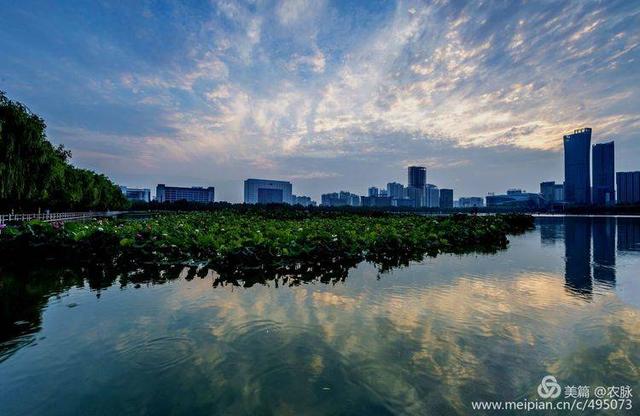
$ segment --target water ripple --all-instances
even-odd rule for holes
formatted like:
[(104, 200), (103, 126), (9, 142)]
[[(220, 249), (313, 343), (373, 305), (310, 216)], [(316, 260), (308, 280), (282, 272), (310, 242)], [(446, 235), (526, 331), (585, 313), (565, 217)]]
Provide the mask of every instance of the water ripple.
[(191, 360), (194, 355), (195, 349), (191, 340), (187, 338), (166, 336), (146, 340), (128, 345), (118, 351), (118, 354), (138, 368), (147, 371), (156, 373), (166, 371), (181, 364)]

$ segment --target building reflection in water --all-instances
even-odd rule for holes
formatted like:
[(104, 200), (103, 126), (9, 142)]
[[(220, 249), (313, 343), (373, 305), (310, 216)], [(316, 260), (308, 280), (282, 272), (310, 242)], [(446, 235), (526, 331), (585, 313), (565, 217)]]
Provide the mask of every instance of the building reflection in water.
[(593, 256), (593, 276), (595, 282), (611, 287), (615, 286), (616, 280), (615, 260), (616, 254), (616, 218), (606, 217), (592, 218)]
[(640, 221), (634, 218), (617, 218), (618, 230), (618, 242), (617, 247), (619, 251), (640, 251)]
[(591, 218), (565, 217), (564, 222), (565, 248), (565, 288), (570, 292), (585, 298), (591, 298), (592, 292), (591, 267)]
[(540, 231), (541, 243), (544, 245), (554, 245), (563, 238), (562, 229), (562, 219), (551, 217), (539, 217), (537, 221), (540, 227)]

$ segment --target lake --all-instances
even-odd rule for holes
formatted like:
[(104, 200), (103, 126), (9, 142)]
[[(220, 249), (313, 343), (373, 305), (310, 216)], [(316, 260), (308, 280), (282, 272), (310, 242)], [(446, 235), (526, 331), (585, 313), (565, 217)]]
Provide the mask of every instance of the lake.
[[(380, 274), (373, 264), (363, 263), (350, 271), (346, 279), (324, 283), (266, 279), (264, 284), (237, 286), (219, 284), (211, 271), (144, 274), (113, 282), (93, 270), (84, 275), (57, 269), (5, 271), (0, 277), (0, 415), (255, 414), (301, 415), (348, 414), (471, 414), (474, 401), (545, 401), (537, 391), (543, 377), (553, 375), (563, 390), (558, 400), (564, 400), (568, 386), (589, 386), (592, 399), (597, 386), (632, 388), (632, 409), (615, 410), (610, 414), (638, 414), (640, 390), (640, 218), (604, 217), (538, 217), (535, 230), (510, 238), (509, 248), (494, 254), (442, 255)], [(595, 408), (582, 414), (600, 414)], [(521, 410), (501, 414), (523, 414)]]

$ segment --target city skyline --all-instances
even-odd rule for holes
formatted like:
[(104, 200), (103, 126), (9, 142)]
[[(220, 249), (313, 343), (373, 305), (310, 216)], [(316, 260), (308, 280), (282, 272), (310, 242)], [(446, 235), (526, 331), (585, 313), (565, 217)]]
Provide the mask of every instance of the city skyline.
[(593, 144), (615, 140), (619, 149), (615, 161), (616, 171), (634, 171), (640, 148), (640, 75), (635, 67), (640, 57), (639, 5), (631, 1), (486, 4), (292, 1), (255, 3), (216, 1), (193, 6), (170, 2), (128, 4), (125, 8), (110, 4), (50, 4), (26, 1), (2, 4), (0, 47), (7, 59), (0, 61), (0, 88), (47, 120), (49, 139), (73, 151), (73, 164), (106, 174), (119, 184), (154, 189), (158, 181), (183, 186), (216, 184), (217, 199), (242, 202), (242, 182), (250, 176), (294, 181), (296, 194), (318, 196), (342, 188), (363, 195), (372, 184), (405, 183), (407, 165), (425, 166), (431, 174), (428, 182), (455, 189), (457, 196), (485, 195), (514, 187), (535, 191), (540, 181), (563, 178), (562, 136), (581, 126), (594, 127)]

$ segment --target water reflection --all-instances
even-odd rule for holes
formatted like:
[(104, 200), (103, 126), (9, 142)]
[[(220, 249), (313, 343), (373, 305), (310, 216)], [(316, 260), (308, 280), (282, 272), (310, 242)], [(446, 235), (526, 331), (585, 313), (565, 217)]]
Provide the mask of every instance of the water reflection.
[(592, 219), (593, 231), (593, 273), (594, 281), (600, 284), (611, 287), (615, 286), (616, 280), (615, 258), (616, 256), (616, 218), (606, 217), (597, 217)]
[(640, 220), (633, 218), (618, 218), (618, 251), (640, 251)]
[[(617, 294), (636, 274), (637, 252), (616, 258), (616, 233), (627, 227), (614, 219), (541, 219), (538, 230), (513, 239), (508, 250), (492, 256), (441, 256), (391, 272), (378, 280), (378, 270), (365, 262), (333, 279), (300, 280), (285, 276), (253, 279), (250, 284), (233, 284), (203, 267), (144, 267), (124, 275), (112, 270), (24, 270), (1, 274), (2, 334), (17, 320), (32, 322), (30, 329), (12, 332), (0, 363), (0, 414), (308, 414), (471, 414), (470, 400), (536, 399), (536, 386), (543, 374), (555, 374), (562, 383), (600, 385), (632, 385), (638, 392), (640, 376), (640, 309), (622, 302)], [(14, 341), (30, 339), (28, 349)]]
[(585, 298), (590, 298), (592, 293), (591, 266), (591, 239), (592, 233), (591, 222), (591, 218), (566, 217), (564, 221), (565, 251), (565, 284), (567, 289), (571, 292)]

